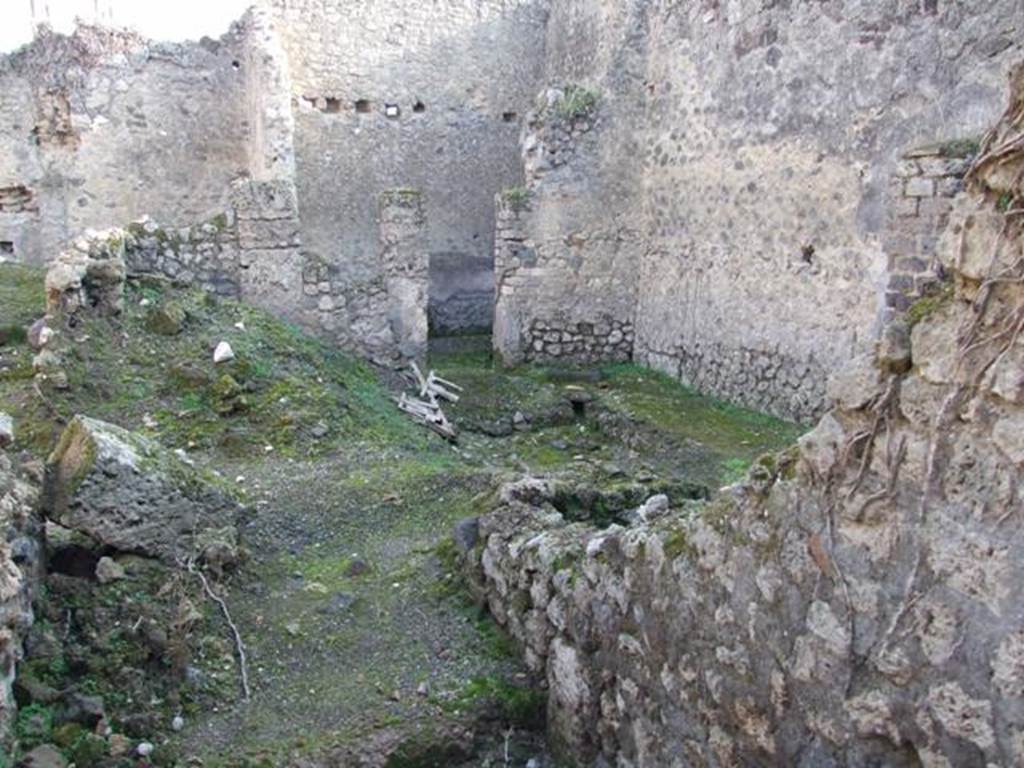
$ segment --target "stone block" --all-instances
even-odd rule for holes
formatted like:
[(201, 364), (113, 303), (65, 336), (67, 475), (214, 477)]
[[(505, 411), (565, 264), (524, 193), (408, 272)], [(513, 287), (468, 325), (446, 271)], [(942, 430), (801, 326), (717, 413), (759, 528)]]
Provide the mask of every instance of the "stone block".
[(158, 558), (170, 564), (196, 554), (199, 535), (210, 529), (233, 531), (242, 510), (237, 502), (206, 477), (176, 455), (149, 439), (116, 426), (78, 415), (65, 430), (55, 450), (48, 460), (44, 493), (44, 512), (52, 520), (116, 550)]
[(904, 190), (905, 196), (912, 198), (928, 198), (935, 196), (935, 184), (934, 180), (922, 177), (915, 177), (907, 180)]

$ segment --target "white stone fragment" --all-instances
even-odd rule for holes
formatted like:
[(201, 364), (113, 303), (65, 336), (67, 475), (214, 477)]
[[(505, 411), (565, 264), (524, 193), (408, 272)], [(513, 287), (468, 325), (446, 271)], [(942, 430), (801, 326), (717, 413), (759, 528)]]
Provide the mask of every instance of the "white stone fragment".
[(226, 341), (221, 341), (217, 346), (213, 354), (213, 360), (215, 364), (231, 361), (236, 357), (231, 346)]

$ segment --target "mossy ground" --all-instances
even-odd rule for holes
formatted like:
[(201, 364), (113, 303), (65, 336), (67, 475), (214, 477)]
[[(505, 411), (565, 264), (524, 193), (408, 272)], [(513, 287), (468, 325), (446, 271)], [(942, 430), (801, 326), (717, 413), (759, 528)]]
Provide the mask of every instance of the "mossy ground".
[[(510, 725), (521, 735), (537, 723), (541, 702), (507, 638), (466, 600), (446, 540), (455, 521), (486, 511), (497, 482), (529, 472), (550, 475), (566, 485), (566, 503), (596, 517), (655, 492), (697, 484), (713, 488), (737, 477), (756, 456), (792, 441), (800, 428), (697, 396), (667, 378), (630, 365), (588, 370), (531, 367), (503, 371), (484, 353), (436, 355), (429, 364), (465, 389), (464, 396), (447, 411), (463, 433), (455, 447), (402, 417), (373, 370), (255, 309), (158, 282), (134, 282), (129, 286), (125, 314), (116, 321), (90, 321), (74, 329), (68, 392), (46, 391), (47, 406), (31, 388), (31, 351), (22, 343), (0, 348), (0, 408), (16, 415), (18, 446), (44, 456), (62, 424), (78, 411), (150, 435), (169, 447), (182, 449), (235, 485), (253, 509), (242, 535), (252, 557), (229, 581), (229, 604), (247, 646), (254, 694), (251, 702), (238, 701), (225, 626), (204, 607), (210, 658), (222, 667), (217, 696), (168, 699), (186, 713), (187, 727), (180, 736), (158, 731), (168, 753), (203, 758), (206, 766), (284, 766), (311, 754), (336, 756), (384, 730), (408, 735), (414, 747), (398, 749), (395, 765), (428, 765), (435, 748), (429, 737), (461, 723), (500, 737)], [(42, 311), (41, 272), (19, 283), (18, 301), (0, 306), (0, 322), (26, 323)], [(182, 332), (168, 337), (145, 330), (148, 312), (171, 301), (187, 312)], [(221, 339), (233, 345), (236, 361), (215, 367), (211, 351)], [(520, 766), (537, 746), (534, 736), (513, 739), (512, 751)], [(575, 489), (590, 486), (600, 492), (580, 495)]]

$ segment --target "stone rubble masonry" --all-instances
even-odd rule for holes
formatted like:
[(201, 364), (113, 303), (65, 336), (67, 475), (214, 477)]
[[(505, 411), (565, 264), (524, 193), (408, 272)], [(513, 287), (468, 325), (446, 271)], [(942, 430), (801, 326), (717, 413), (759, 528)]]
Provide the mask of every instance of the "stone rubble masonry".
[[(909, 149), (931, 142), (979, 137), (1002, 110), (1005, 77), (1021, 50), (1010, 31), (1024, 25), (1024, 7), (1013, 0), (986, 3), (736, 2), (662, 3), (639, 0), (570, 0), (550, 4), (544, 78), (547, 83), (584, 82), (602, 93), (599, 123), (557, 172), (580, 177), (572, 198), (561, 201), (563, 235), (592, 226), (575, 213), (589, 200), (603, 199), (601, 215), (619, 217), (638, 233), (640, 246), (618, 274), (617, 291), (635, 294), (633, 359), (661, 370), (702, 391), (792, 419), (813, 422), (825, 409), (825, 381), (849, 359), (869, 350), (888, 315), (884, 302), (908, 303), (894, 293), (909, 277), (885, 246), (890, 184)], [(944, 196), (956, 186), (944, 170), (935, 185), (915, 180), (911, 192), (936, 191), (922, 202), (918, 234), (926, 251), (940, 231)], [(572, 273), (564, 279), (568, 295), (578, 288)]]
[(333, 276), (335, 300), (350, 307), (335, 314), (333, 337), (341, 347), (352, 348), (368, 332), (377, 333), (381, 324), (365, 316), (377, 299), (364, 300), (361, 291), (379, 292), (385, 279), (378, 263), (377, 197), (388, 190), (406, 186), (424, 192), (427, 220), (424, 248), (430, 253), (437, 291), (430, 298), (445, 306), (434, 316), (451, 330), (471, 329), (489, 321), (493, 307), (494, 193), (523, 182), (517, 140), (524, 116), (541, 84), (548, 0), (447, 0), (441, 3), (406, 0), (383, 2), (338, 2), (334, 0), (267, 0), (288, 63), (295, 130), (295, 149), (303, 247), (313, 261), (324, 263)]
[(241, 295), (245, 300), (273, 311), (296, 323), (304, 320), (303, 281), (304, 259), (300, 251), (301, 237), (295, 185), (291, 178), (267, 181), (239, 180), (232, 185), (232, 201), (237, 225), (238, 255)]
[(231, 181), (247, 172), (250, 123), (247, 107), (245, 72), (240, 71), (247, 45), (242, 21), (216, 41), (176, 44), (147, 41), (132, 32), (81, 25), (70, 36), (43, 30), (32, 43), (0, 59), (0, 188), (21, 187), (31, 193), (32, 207), (20, 211), (0, 209), (0, 242), (10, 243), (7, 257), (44, 264), (86, 229), (100, 229), (149, 215), (173, 229), (209, 219), (227, 207)]
[(527, 116), (522, 146), (527, 186), (508, 189), (496, 196), (495, 278), (496, 282), (494, 349), (505, 362), (566, 360), (577, 363), (620, 362), (631, 360), (634, 339), (633, 320), (636, 272), (628, 266), (638, 258), (635, 231), (602, 200), (589, 194), (589, 179), (600, 159), (597, 128), (603, 119), (599, 94), (593, 107), (573, 114), (562, 107), (572, 91), (567, 87), (547, 89), (538, 99), (535, 109)]
[(48, 317), (57, 318), (62, 326), (73, 327), (80, 314), (89, 314), (104, 317), (117, 316), (123, 309), (126, 268), (126, 247), (130, 237), (124, 230), (113, 229), (101, 232), (89, 232), (75, 240), (70, 248), (62, 253), (50, 266), (45, 277), (46, 313)]
[(940, 233), (946, 228), (955, 197), (962, 189), (964, 176), (972, 163), (971, 146), (959, 147), (955, 145), (925, 147), (907, 154), (897, 166), (890, 185), (890, 209), (883, 244), (888, 260), (888, 281), (885, 294), (886, 320), (902, 313), (933, 284), (938, 280), (936, 249)]
[[(916, 268), (928, 257), (957, 181), (930, 156), (900, 159), (926, 142), (979, 136), (999, 110), (1005, 76), (1021, 47), (1009, 32), (1024, 25), (1024, 9), (1017, 0), (984, 3), (794, 2), (666, 3), (649, 0), (466, 0), (339, 4), (330, 0), (262, 0), (220, 39), (178, 44), (153, 43), (129, 32), (82, 26), (73, 35), (46, 34), (0, 61), (0, 258), (44, 263), (85, 230), (151, 216), (172, 233), (226, 215), (241, 244), (226, 234), (184, 259), (161, 253), (167, 269), (264, 304), (349, 350), (379, 355), (392, 323), (386, 276), (380, 263), (377, 196), (400, 185), (424, 191), (427, 218), (423, 246), (432, 263), (428, 308), (438, 328), (464, 330), (488, 322), (493, 294), (498, 351), (508, 359), (636, 359), (703, 391), (794, 419), (810, 421), (822, 414), (826, 376), (872, 346), (883, 323), (908, 304), (930, 277)], [(247, 184), (293, 185), (291, 221), (233, 217), (233, 197)], [(494, 268), (505, 244), (493, 195), (522, 186), (531, 196), (516, 225), (528, 263)], [(590, 115), (560, 115), (556, 105), (573, 82), (599, 95)], [(894, 206), (915, 214), (892, 224), (887, 211)]]
[(0, 745), (8, 745), (14, 734), (17, 705), (12, 688), (17, 664), (23, 657), (22, 642), (33, 624), (32, 599), (42, 577), (42, 524), (38, 509), (39, 491), (39, 476), (30, 465), (16, 466), (12, 454), (0, 449)]
[[(1020, 199), (1024, 153), (1019, 150), (978, 166), (966, 192), (955, 199), (934, 254), (955, 288), (911, 328), (896, 317), (874, 352), (854, 357), (828, 384), (829, 410), (791, 450), (756, 461), (746, 480), (707, 502), (641, 516), (629, 527), (567, 523), (554, 507), (550, 482), (533, 477), (502, 488), (494, 510), (478, 520), (479, 542), (465, 562), (476, 593), (522, 648), (528, 665), (547, 679), (549, 736), (563, 757), (583, 765), (1015, 766), (1024, 764), (1024, 526), (1024, 356), (1019, 335), (1024, 295), (1024, 225), (999, 202), (1007, 195)], [(997, 146), (1020, 134), (1019, 115), (995, 133)], [(1012, 102), (1019, 111), (1024, 90), (1024, 66), (1018, 72)]]
[(237, 230), (234, 212), (229, 210), (202, 224), (173, 229), (164, 228), (148, 217), (132, 223), (127, 228), (125, 256), (128, 273), (136, 275), (161, 275), (182, 283), (193, 284), (213, 294), (227, 298), (238, 298), (241, 293), (239, 270), (239, 254)]

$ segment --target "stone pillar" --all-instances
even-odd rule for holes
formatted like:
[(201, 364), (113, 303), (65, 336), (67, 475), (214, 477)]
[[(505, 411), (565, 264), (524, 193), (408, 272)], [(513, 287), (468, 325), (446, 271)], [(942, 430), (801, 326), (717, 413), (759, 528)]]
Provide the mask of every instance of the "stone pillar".
[(536, 261), (536, 255), (527, 244), (527, 230), (525, 216), (530, 210), (531, 195), (524, 188), (513, 194), (505, 192), (496, 195), (495, 278), (495, 308), (493, 332), (493, 348), (498, 358), (506, 365), (516, 365), (524, 362), (526, 355), (522, 313), (518, 309), (516, 293), (517, 273), (522, 266), (532, 266)]
[(240, 286), (243, 299), (296, 322), (303, 320), (303, 260), (300, 250), (300, 228), (295, 187), (288, 179), (271, 181), (240, 180), (232, 185), (232, 202), (236, 217), (238, 233)]
[(384, 191), (379, 198), (379, 231), (381, 266), (387, 289), (389, 321), (397, 353), (400, 357), (408, 359), (426, 357), (428, 337), (429, 253), (427, 249), (426, 219), (423, 195), (419, 190), (399, 189)]

